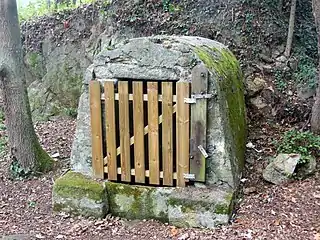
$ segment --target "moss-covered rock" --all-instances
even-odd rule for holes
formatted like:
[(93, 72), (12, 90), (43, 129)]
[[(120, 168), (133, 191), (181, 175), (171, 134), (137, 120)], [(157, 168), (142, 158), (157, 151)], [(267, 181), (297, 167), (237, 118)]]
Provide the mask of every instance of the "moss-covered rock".
[(176, 190), (168, 197), (168, 207), (169, 219), (170, 223), (175, 225), (179, 227), (201, 227), (212, 228), (218, 225), (227, 223), (231, 214), (232, 210), (233, 202), (233, 197), (234, 192), (229, 190), (215, 189), (207, 189), (188, 188), (184, 189)]
[(239, 164), (243, 167), (244, 161), (245, 144), (247, 133), (245, 110), (244, 87), (243, 77), (239, 63), (230, 50), (226, 49), (199, 47), (195, 49), (195, 51), (203, 62), (218, 78), (216, 82), (219, 87), (219, 95), (224, 95), (219, 98), (226, 100), (226, 109), (227, 117), (231, 131), (232, 137), (236, 147), (236, 156)]
[(106, 185), (108, 196), (110, 211), (113, 215), (123, 217), (129, 219), (155, 219), (175, 225), (179, 227), (203, 227), (212, 228), (220, 224), (226, 224), (230, 217), (233, 204), (233, 191), (228, 191), (216, 189), (202, 189), (193, 187), (185, 188), (174, 188), (158, 187), (136, 186), (118, 183), (107, 182)]
[(103, 185), (85, 176), (80, 173), (70, 171), (63, 176), (56, 180), (53, 189), (53, 209), (56, 211), (61, 211), (66, 212), (77, 215), (89, 216), (96, 217), (100, 218), (105, 216), (108, 210), (108, 203), (105, 189)]
[(171, 189), (162, 188), (158, 188), (143, 186), (135, 186), (117, 183), (107, 182), (106, 185), (111, 213), (118, 216), (123, 217), (130, 219), (156, 219), (168, 222), (166, 200)]

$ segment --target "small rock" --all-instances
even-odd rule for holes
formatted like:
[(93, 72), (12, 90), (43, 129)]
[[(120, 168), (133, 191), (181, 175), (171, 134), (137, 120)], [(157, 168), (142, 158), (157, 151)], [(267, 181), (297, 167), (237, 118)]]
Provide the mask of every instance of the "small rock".
[(264, 169), (263, 174), (263, 178), (267, 181), (277, 185), (283, 183), (287, 181), (292, 177), (296, 167), (301, 157), (299, 154), (280, 154)]
[(276, 58), (280, 56), (281, 54), (281, 52), (277, 49), (276, 49), (272, 51), (272, 58)]
[(249, 96), (254, 96), (263, 90), (266, 84), (266, 81), (263, 79), (259, 77), (257, 77), (252, 80), (248, 79), (246, 83), (247, 87), (247, 91)]
[(316, 91), (316, 89), (315, 88), (311, 88), (306, 84), (302, 85), (298, 85), (297, 88), (297, 93), (299, 98), (303, 99), (307, 99), (315, 95)]
[(180, 240), (184, 240), (189, 239), (189, 235), (190, 234), (186, 233), (182, 235), (177, 239)]
[(195, 182), (194, 184), (196, 188), (206, 188), (206, 185), (202, 183)]
[(270, 65), (263, 65), (261, 66), (263, 70), (263, 71), (267, 73), (271, 73), (273, 71), (274, 67)]
[(317, 165), (316, 159), (313, 157), (309, 157), (306, 163), (298, 165), (296, 170), (297, 176), (298, 177), (303, 179), (315, 173)]
[(257, 97), (250, 99), (250, 103), (259, 110), (264, 108), (268, 106), (265, 102), (264, 104), (263, 98), (261, 96), (257, 96)]
[(58, 158), (60, 156), (59, 152), (55, 153), (50, 156), (53, 158)]
[(283, 63), (287, 61), (287, 56), (286, 58), (283, 54), (282, 56), (276, 58), (277, 63), (278, 62), (282, 62)]
[(243, 191), (245, 195), (248, 195), (257, 191), (256, 187), (247, 187), (249, 188), (244, 188)]
[(274, 61), (272, 58), (265, 54), (259, 54), (259, 58), (265, 62), (268, 63), (273, 63)]

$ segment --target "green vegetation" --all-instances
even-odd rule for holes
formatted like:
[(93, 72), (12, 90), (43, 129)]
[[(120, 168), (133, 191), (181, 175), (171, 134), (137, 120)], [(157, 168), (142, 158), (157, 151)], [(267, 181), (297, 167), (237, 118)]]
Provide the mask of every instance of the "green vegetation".
[(79, 199), (83, 198), (87, 198), (98, 202), (103, 201), (105, 192), (104, 187), (100, 184), (89, 178), (85, 176), (80, 173), (70, 171), (62, 177), (56, 180), (53, 190), (54, 193), (62, 197), (70, 198), (71, 197)]
[(276, 141), (277, 151), (279, 153), (286, 153), (288, 154), (293, 153), (300, 154), (301, 158), (299, 163), (302, 164), (307, 163), (311, 157), (315, 157), (320, 156), (320, 136), (316, 135), (309, 131), (302, 132), (295, 130), (290, 130), (285, 133), (281, 141), (277, 142)]
[(179, 7), (175, 4), (171, 3), (173, 1), (171, 0), (162, 0), (163, 9), (164, 11), (172, 13), (173, 12), (179, 11)]
[[(18, 10), (19, 20), (21, 21), (25, 21), (45, 15), (52, 13), (66, 10), (73, 9), (79, 6), (80, 4), (71, 4), (73, 3), (67, 4), (57, 4), (57, 8), (53, 2), (50, 7), (48, 5), (46, 0), (34, 0), (30, 2), (27, 6), (23, 7), (19, 0), (17, 2), (18, 6)], [(83, 0), (81, 1), (81, 5), (96, 2), (96, 0)]]
[(296, 24), (294, 36), (294, 40), (295, 42), (293, 50), (293, 57), (298, 60), (298, 64), (297, 68), (293, 74), (293, 78), (297, 84), (304, 84), (311, 88), (315, 88), (317, 83), (316, 75), (316, 71), (318, 59), (318, 50), (317, 35), (314, 23), (314, 19), (312, 11), (311, 1), (306, 0), (297, 1), (296, 20)]
[(275, 79), (275, 83), (276, 87), (279, 91), (283, 91), (287, 88), (288, 84), (287, 81), (288, 79), (287, 72), (282, 69), (276, 69), (274, 75)]
[(294, 73), (294, 78), (297, 84), (306, 84), (310, 89), (315, 88), (316, 88), (317, 82), (317, 77), (316, 73), (317, 69), (317, 64), (315, 60), (309, 56), (304, 52), (301, 51), (297, 53), (297, 54), (299, 61), (299, 63), (297, 69)]

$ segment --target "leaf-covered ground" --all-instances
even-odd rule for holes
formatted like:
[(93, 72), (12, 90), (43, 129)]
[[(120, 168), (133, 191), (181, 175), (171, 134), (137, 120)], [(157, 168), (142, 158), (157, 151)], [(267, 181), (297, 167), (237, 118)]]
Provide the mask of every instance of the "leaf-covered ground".
[(281, 186), (273, 186), (263, 182), (261, 178), (261, 171), (265, 163), (264, 158), (269, 147), (267, 143), (271, 141), (272, 129), (266, 131), (263, 145), (256, 145), (264, 150), (259, 153), (254, 150), (248, 150), (248, 161), (242, 186), (243, 192), (235, 217), (230, 225), (221, 227), (214, 230), (190, 229), (178, 229), (166, 224), (153, 221), (129, 221), (109, 216), (102, 220), (96, 220), (70, 216), (65, 214), (52, 212), (51, 199), (51, 189), (55, 179), (61, 175), (68, 167), (67, 158), (70, 154), (71, 145), (75, 127), (75, 120), (63, 118), (36, 125), (36, 130), (43, 145), (50, 154), (56, 156), (59, 167), (56, 171), (41, 177), (22, 181), (11, 181), (6, 172), (8, 165), (7, 159), (0, 159), (0, 236), (13, 235), (17, 238), (2, 238), (6, 239), (120, 239), (182, 239), (287, 239), (316, 240), (320, 239), (320, 177), (318, 172), (314, 177), (301, 181), (297, 181)]

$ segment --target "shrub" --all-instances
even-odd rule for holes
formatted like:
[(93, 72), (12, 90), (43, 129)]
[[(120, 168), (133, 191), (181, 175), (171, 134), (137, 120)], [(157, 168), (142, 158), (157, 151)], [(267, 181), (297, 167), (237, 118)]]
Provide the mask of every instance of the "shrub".
[(295, 130), (290, 130), (285, 133), (281, 141), (276, 143), (278, 153), (288, 153), (286, 154), (293, 153), (300, 154), (301, 156), (300, 163), (302, 164), (308, 162), (309, 157), (316, 157), (320, 156), (320, 136), (316, 135), (309, 131), (302, 132)]

